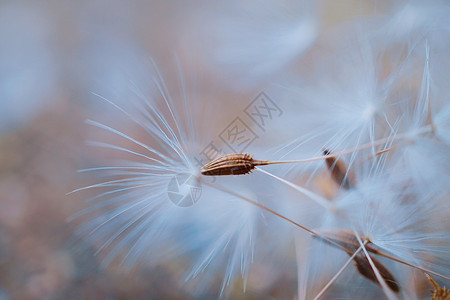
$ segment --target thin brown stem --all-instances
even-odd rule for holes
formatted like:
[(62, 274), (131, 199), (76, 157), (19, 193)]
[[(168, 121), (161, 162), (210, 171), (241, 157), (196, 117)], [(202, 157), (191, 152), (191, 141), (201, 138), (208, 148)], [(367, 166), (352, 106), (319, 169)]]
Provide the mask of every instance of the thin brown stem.
[(380, 251), (379, 250), (376, 254), (384, 257), (397, 262), (401, 263), (410, 267), (415, 268), (422, 271), (426, 273), (429, 273), (447, 280), (450, 280), (450, 278), (448, 277), (435, 272), (422, 267), (411, 264), (403, 260), (390, 255), (384, 252)]
[(250, 199), (235, 192), (218, 185), (201, 179), (203, 177), (198, 177), (203, 183), (223, 192), (239, 198), (265, 210), (270, 213), (277, 216), (302, 229), (314, 236), (318, 237), (344, 250), (345, 248), (333, 241), (325, 237), (314, 231), (307, 228), (275, 211), (262, 204)]
[[(332, 157), (338, 157), (347, 154), (367, 149), (384, 144), (390, 140), (394, 141), (399, 140), (410, 137), (413, 134), (410, 132), (406, 132), (408, 133), (399, 134), (394, 137), (386, 137), (375, 141), (370, 143), (363, 144), (358, 147), (346, 150), (329, 155), (324, 155), (300, 160), (278, 161), (269, 161), (265, 164), (268, 165), (280, 164), (299, 163), (310, 162), (322, 160)], [(413, 133), (420, 134), (434, 131), (432, 125), (428, 125), (419, 129)]]

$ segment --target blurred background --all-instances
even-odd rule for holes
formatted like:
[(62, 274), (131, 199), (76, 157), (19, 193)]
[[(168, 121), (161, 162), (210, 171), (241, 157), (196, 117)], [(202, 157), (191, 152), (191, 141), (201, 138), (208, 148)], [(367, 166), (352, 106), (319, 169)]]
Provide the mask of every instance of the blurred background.
[[(191, 299), (173, 279), (178, 275), (177, 262), (151, 267), (141, 266), (125, 273), (119, 266), (100, 267), (101, 262), (94, 254), (96, 250), (76, 234), (77, 222), (67, 222), (67, 218), (85, 208), (84, 195), (66, 194), (75, 189), (96, 182), (95, 174), (79, 174), (76, 170), (96, 165), (102, 155), (85, 146), (85, 141), (94, 137), (84, 119), (116, 120), (117, 112), (108, 108), (95, 94), (106, 96), (113, 94), (115, 101), (125, 101), (129, 80), (146, 82), (141, 75), (153, 59), (160, 66), (170, 64), (176, 53), (184, 66), (184, 73), (206, 79), (199, 82), (200, 86), (213, 82), (217, 101), (248, 101), (270, 81), (298, 61), (315, 45), (324, 31), (355, 18), (385, 14), (394, 8), (388, 1), (323, 1), (315, 4), (299, 1), (232, 1), (220, 4), (207, 1), (192, 1), (188, 4), (180, 1), (67, 1), (63, 0), (29, 1), (13, 1), (1, 0), (0, 5), (0, 299)], [(240, 285), (232, 298), (294, 298), (297, 292), (295, 274), (287, 274), (281, 282), (273, 282), (244, 294)], [(232, 105), (223, 114), (234, 115)], [(251, 34), (259, 31), (264, 35), (262, 39)], [(274, 46), (274, 40), (282, 44)]]

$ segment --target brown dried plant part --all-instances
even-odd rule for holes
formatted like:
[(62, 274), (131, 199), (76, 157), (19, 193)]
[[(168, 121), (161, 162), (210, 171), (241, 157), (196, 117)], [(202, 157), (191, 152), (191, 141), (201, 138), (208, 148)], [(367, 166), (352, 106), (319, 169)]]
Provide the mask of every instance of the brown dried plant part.
[[(324, 242), (343, 250), (351, 255), (359, 248), (360, 244), (352, 231), (347, 229), (332, 228), (330, 229), (318, 229), (314, 230), (315, 234), (314, 237)], [(433, 271), (410, 263), (406, 261), (391, 255), (385, 252), (379, 248), (374, 244), (367, 238), (360, 235), (361, 241), (366, 242), (365, 248), (369, 252), (377, 255), (382, 256), (388, 259), (405, 265), (442, 278), (450, 281), (450, 277), (448, 277)]]
[(375, 156), (379, 156), (380, 155), (396, 149), (399, 148), (399, 145), (394, 145), (394, 146), (378, 151), (375, 154)]
[(318, 176), (315, 176), (314, 180), (314, 184), (320, 192), (321, 195), (326, 199), (331, 202), (332, 200), (336, 198), (337, 191), (335, 182), (330, 180), (329, 176), (327, 176), (328, 174), (328, 170), (326, 170)]
[[(350, 256), (351, 256), (359, 249), (360, 245), (352, 230), (343, 229), (327, 229), (325, 230), (315, 230), (322, 237), (317, 237), (318, 239), (334, 246), (338, 246)], [(377, 278), (367, 258), (363, 253), (359, 253), (352, 259), (354, 260), (359, 273), (368, 279), (379, 285)], [(382, 277), (391, 290), (397, 293), (400, 289), (395, 278), (383, 264), (371, 256), (372, 261)], [(381, 252), (368, 242), (365, 247), (370, 253), (379, 254)], [(364, 236), (360, 236), (361, 240), (365, 240)], [(333, 242), (333, 245), (329, 242)]]
[(431, 291), (431, 296), (432, 300), (450, 300), (450, 291), (445, 287), (441, 287), (430, 275), (426, 274), (425, 274), (428, 279), (433, 287), (435, 289)]
[[(380, 285), (378, 281), (374, 271), (371, 266), (368, 259), (364, 254), (360, 253), (354, 257), (354, 259), (358, 272), (365, 277), (378, 285)], [(401, 290), (395, 278), (383, 264), (372, 256), (369, 256), (378, 270), (381, 276), (391, 290), (397, 293)], [(351, 256), (353, 253), (347, 253)]]
[[(353, 176), (349, 173), (348, 168), (344, 162), (334, 156), (329, 156), (325, 160), (327, 167), (331, 174), (332, 179), (340, 186), (346, 189), (350, 189), (354, 187)], [(332, 155), (330, 151), (324, 148), (323, 152), (324, 156)]]
[[(341, 249), (352, 255), (360, 246), (360, 245), (352, 230), (344, 229), (338, 229), (332, 228), (330, 229), (320, 229), (315, 231), (322, 237), (317, 236), (318, 239), (334, 246), (339, 245)], [(379, 254), (381, 252), (372, 244), (368, 243), (365, 247), (370, 252), (375, 254)], [(366, 239), (360, 234), (360, 238), (363, 242)], [(328, 241), (331, 241), (335, 244), (332, 244)]]
[(257, 160), (253, 159), (253, 156), (247, 153), (235, 153), (221, 156), (214, 160), (204, 165), (201, 169), (201, 174), (209, 176), (236, 175), (243, 175), (251, 173), (251, 171), (257, 167), (255, 166), (268, 165), (270, 161), (265, 161)]

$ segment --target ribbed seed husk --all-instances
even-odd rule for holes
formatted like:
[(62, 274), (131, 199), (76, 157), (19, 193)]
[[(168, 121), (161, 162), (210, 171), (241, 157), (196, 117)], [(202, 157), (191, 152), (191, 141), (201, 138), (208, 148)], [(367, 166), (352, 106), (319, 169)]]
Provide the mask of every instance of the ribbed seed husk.
[(257, 166), (263, 165), (267, 165), (269, 161), (254, 160), (252, 155), (245, 153), (234, 153), (221, 156), (214, 160), (204, 165), (201, 169), (201, 175), (213, 176), (234, 175), (242, 175), (249, 174)]

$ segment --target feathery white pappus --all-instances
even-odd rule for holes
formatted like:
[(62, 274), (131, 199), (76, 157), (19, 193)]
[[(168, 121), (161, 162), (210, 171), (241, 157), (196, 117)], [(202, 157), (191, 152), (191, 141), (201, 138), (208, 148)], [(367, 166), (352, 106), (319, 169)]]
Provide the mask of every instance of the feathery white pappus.
[[(116, 127), (90, 120), (86, 122), (104, 131), (116, 138), (113, 142), (89, 142), (93, 146), (122, 154), (123, 159), (111, 165), (80, 170), (84, 172), (96, 172), (109, 180), (73, 191), (99, 190), (98, 194), (88, 201), (91, 206), (70, 219), (81, 218), (85, 220), (79, 231), (97, 247), (97, 254), (101, 255), (104, 267), (117, 259), (129, 269), (141, 261), (156, 264), (183, 258), (191, 262), (192, 268), (186, 270), (186, 276), (197, 288), (196, 293), (210, 289), (213, 284), (210, 280), (218, 275), (223, 277), (221, 288), (215, 292), (225, 295), (239, 275), (246, 281), (255, 255), (256, 246), (276, 232), (278, 238), (290, 237), (290, 230), (274, 216), (269, 216), (259, 207), (245, 200), (260, 202), (267, 196), (264, 189), (269, 189), (268, 179), (252, 186), (258, 186), (261, 192), (254, 191), (244, 183), (235, 183), (231, 189), (221, 187), (210, 178), (202, 179), (201, 167), (198, 163), (199, 154), (211, 140), (207, 140), (223, 129), (212, 123), (222, 117), (210, 112), (223, 111), (217, 108), (221, 103), (193, 96), (178, 61), (178, 83), (181, 87), (181, 93), (165, 82), (160, 71), (154, 63), (149, 89), (155, 93), (147, 95), (135, 85), (130, 86), (130, 108), (126, 109), (103, 96), (97, 95), (107, 106), (118, 111), (137, 128), (128, 134)], [(275, 244), (273, 247), (260, 247), (259, 254), (286, 250)]]
[[(263, 47), (252, 58), (253, 48), (232, 43), (235, 32), (219, 37), (232, 48), (215, 49), (216, 56), (243, 73), (245, 79), (259, 62), (264, 69), (251, 82), (241, 81), (250, 87), (262, 77), (268, 78), (285, 69), (288, 84), (270, 86), (272, 100), (283, 107), (284, 115), (271, 124), (287, 137), (285, 143), (277, 144), (261, 135), (259, 144), (266, 149), (244, 149), (250, 153), (257, 153), (258, 160), (243, 151), (217, 151), (215, 157), (198, 164), (198, 153), (223, 131), (219, 118), (228, 113), (223, 102), (216, 99), (205, 99), (192, 93), (179, 64), (176, 80), (165, 81), (158, 68), (154, 67), (150, 89), (144, 92), (135, 86), (130, 87), (138, 109), (132, 112), (103, 97), (107, 104), (121, 112), (146, 134), (145, 139), (94, 121), (87, 122), (122, 139), (127, 145), (100, 143), (94, 145), (120, 152), (130, 158), (120, 164), (86, 170), (104, 172), (112, 176), (110, 180), (77, 190), (99, 189), (100, 193), (92, 199), (92, 206), (79, 215), (98, 214), (83, 226), (98, 248), (98, 253), (105, 253), (105, 264), (118, 257), (131, 266), (139, 261), (166, 262), (175, 257), (194, 261), (185, 278), (193, 281), (200, 291), (213, 287), (217, 296), (230, 296), (232, 283), (241, 276), (244, 290), (247, 286), (268, 293), (295, 264), (298, 284), (297, 298), (316, 299), (327, 297), (410, 299), (423, 297), (414, 287), (426, 279), (425, 274), (448, 281), (450, 268), (449, 203), (449, 98), (445, 91), (450, 91), (441, 78), (442, 69), (435, 64), (445, 57), (441, 43), (435, 46), (434, 35), (427, 32), (413, 40), (387, 39), (380, 43), (380, 32), (371, 29), (389, 30), (378, 21), (368, 22), (357, 21), (334, 29), (335, 39), (324, 33), (322, 38), (326, 43), (315, 45), (306, 57), (307, 64), (292, 72), (290, 64), (297, 53), (310, 46), (296, 44), (273, 53)], [(271, 272), (267, 267), (280, 259), (289, 262)], [(279, 40), (269, 36), (268, 41), (289, 42), (295, 29)], [(245, 28), (262, 46), (265, 42), (250, 28)], [(172, 92), (171, 84), (178, 81), (181, 92)], [(219, 285), (211, 274), (223, 274)], [(228, 49), (241, 49), (245, 55), (239, 55)], [(253, 264), (257, 265), (257, 275), (250, 272)], [(329, 52), (315, 51), (325, 45)], [(290, 165), (289, 171), (280, 165)]]

